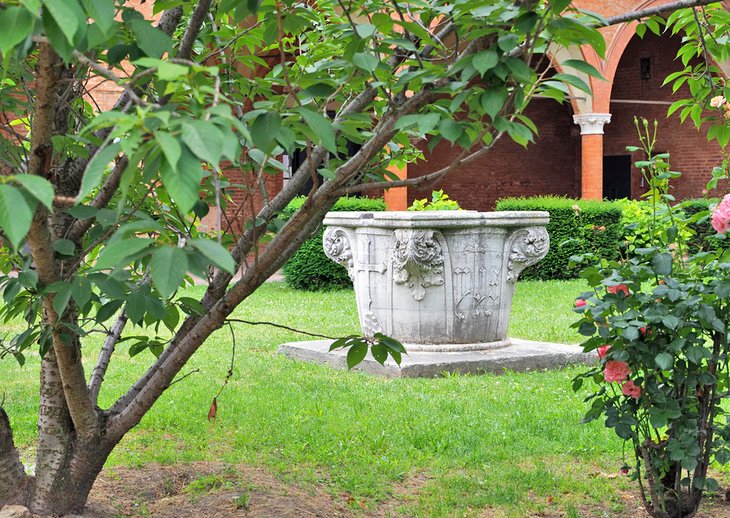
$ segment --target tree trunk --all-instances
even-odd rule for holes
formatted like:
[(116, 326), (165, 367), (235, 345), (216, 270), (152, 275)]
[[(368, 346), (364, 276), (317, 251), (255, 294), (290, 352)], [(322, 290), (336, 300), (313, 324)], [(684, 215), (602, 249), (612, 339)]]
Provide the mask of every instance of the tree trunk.
[(4, 505), (14, 503), (18, 503), (22, 505), (26, 505), (28, 500), (29, 479), (26, 475), (13, 441), (12, 431), (8, 417), (4, 409), (0, 406), (0, 508)]

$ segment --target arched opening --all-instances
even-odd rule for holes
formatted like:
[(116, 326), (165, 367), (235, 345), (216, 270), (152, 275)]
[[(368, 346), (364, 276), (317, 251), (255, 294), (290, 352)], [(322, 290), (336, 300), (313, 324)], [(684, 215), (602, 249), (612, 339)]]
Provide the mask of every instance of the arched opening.
[(621, 56), (614, 75), (610, 101), (611, 123), (604, 127), (604, 196), (612, 197), (607, 188), (629, 193), (630, 197), (637, 198), (647, 189), (640, 172), (632, 163), (644, 158), (641, 152), (627, 152), (626, 146), (638, 146), (638, 137), (634, 117), (647, 118), (653, 126), (654, 119), (658, 124), (656, 152), (670, 152), (672, 169), (684, 172), (683, 177), (676, 181), (672, 193), (678, 198), (696, 197), (700, 195), (709, 177), (711, 169), (721, 161), (718, 144), (708, 142), (705, 131), (698, 131), (689, 120), (682, 125), (677, 114), (667, 119), (667, 111), (672, 102), (690, 95), (685, 86), (673, 95), (671, 85), (662, 87), (663, 80), (671, 73), (681, 69), (682, 63), (674, 59), (681, 45), (681, 37), (659, 36), (649, 33), (643, 39), (636, 36), (632, 37)]

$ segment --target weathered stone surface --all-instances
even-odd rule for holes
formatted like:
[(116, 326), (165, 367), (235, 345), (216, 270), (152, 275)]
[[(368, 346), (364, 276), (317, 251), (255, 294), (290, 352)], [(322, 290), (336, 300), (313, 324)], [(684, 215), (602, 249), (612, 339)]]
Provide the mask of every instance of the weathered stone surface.
[[(390, 357), (382, 367), (369, 354), (356, 370), (391, 377), (434, 377), (447, 373), (477, 374), (490, 373), (501, 373), (505, 371), (527, 371), (559, 368), (574, 363), (583, 363), (590, 364), (597, 361), (597, 355), (593, 353), (583, 353), (580, 346), (530, 341), (512, 338), (507, 346), (501, 348), (484, 350), (437, 352), (429, 351), (413, 351), (407, 344), (408, 355), (403, 355), (400, 368)], [(329, 353), (330, 340), (317, 340), (282, 344), (278, 349), (279, 353), (296, 359), (327, 364), (340, 369), (347, 369), (346, 358), (346, 351), (338, 350)]]
[(32, 514), (26, 507), (18, 505), (5, 505), (0, 510), (0, 518), (32, 518)]
[(515, 282), (523, 269), (545, 257), (550, 243), (545, 227), (550, 218), (547, 212), (503, 212), (481, 213), (473, 211), (427, 211), (423, 212), (331, 212), (325, 219), (324, 249), (329, 258), (347, 267), (354, 284), (361, 327), (366, 337), (380, 332), (406, 343), (417, 344), (413, 349), (472, 350), (476, 343), (487, 349), (507, 345), (506, 336)]

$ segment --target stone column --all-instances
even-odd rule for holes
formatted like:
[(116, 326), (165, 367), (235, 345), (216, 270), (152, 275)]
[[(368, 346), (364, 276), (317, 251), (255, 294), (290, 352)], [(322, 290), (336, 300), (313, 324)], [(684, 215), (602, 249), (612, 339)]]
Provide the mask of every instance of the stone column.
[(581, 126), (582, 152), (582, 168), (581, 195), (582, 199), (603, 199), (603, 125), (611, 121), (611, 114), (605, 113), (587, 113), (573, 116), (574, 122)]

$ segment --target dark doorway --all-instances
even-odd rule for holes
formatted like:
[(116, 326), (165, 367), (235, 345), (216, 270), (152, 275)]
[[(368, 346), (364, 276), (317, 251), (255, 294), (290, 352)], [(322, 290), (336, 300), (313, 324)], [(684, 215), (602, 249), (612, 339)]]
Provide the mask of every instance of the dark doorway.
[(612, 200), (631, 197), (631, 155), (620, 155), (618, 156), (605, 156), (603, 159), (603, 196), (605, 199)]

